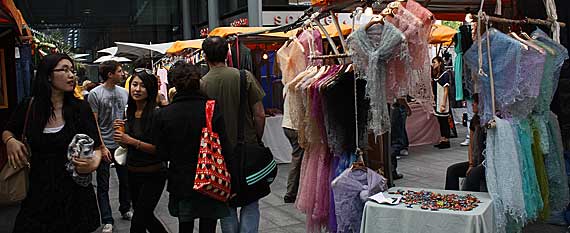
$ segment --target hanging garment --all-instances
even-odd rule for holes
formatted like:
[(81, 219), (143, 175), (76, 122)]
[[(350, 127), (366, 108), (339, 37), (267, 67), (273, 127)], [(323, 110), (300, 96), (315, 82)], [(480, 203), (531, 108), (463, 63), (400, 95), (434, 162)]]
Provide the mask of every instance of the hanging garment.
[(550, 103), (551, 103), (558, 85), (558, 83), (560, 76), (561, 70), (565, 60), (569, 58), (568, 51), (565, 47), (551, 39), (545, 32), (537, 28), (531, 35), (534, 39), (555, 50), (556, 54), (549, 60), (545, 63), (544, 76), (547, 79), (545, 84), (541, 83), (541, 85), (545, 85), (544, 88), (545, 94), (540, 97), (539, 104), (540, 112), (549, 111), (550, 109)]
[(432, 25), (435, 19), (433, 13), (414, 0), (408, 0), (404, 7), (406, 9), (422, 21), (422, 28), (419, 34), (418, 40), (412, 39), (412, 44), (410, 45), (410, 49), (412, 60), (412, 87), (413, 89), (411, 94), (416, 100), (425, 101), (431, 101), (433, 97), (431, 90), (430, 92), (431, 82), (431, 61), (429, 53), (429, 38), (431, 33)]
[[(385, 19), (391, 23), (403, 33), (406, 39), (397, 50), (394, 57), (388, 61), (388, 71), (386, 83), (387, 100), (391, 101), (397, 97), (407, 96), (415, 85), (412, 83), (413, 79), (411, 75), (412, 63), (417, 64), (417, 57), (411, 56), (411, 54), (417, 54), (421, 53), (421, 32), (423, 25), (420, 19), (404, 8), (400, 7), (394, 17), (388, 17)], [(419, 66), (414, 66), (417, 70), (421, 65)]]
[(488, 191), (493, 200), (496, 232), (501, 233), (506, 232), (507, 222), (516, 222), (521, 224), (526, 217), (525, 205), (523, 192), (520, 163), (518, 161), (519, 156), (516, 149), (517, 143), (512, 126), (508, 121), (495, 117), (496, 124), (496, 128), (488, 130), (487, 137), (487, 144), (485, 165)]
[[(322, 37), (319, 30), (308, 29), (303, 31), (298, 37), (300, 43), (303, 45), (305, 56), (302, 57), (305, 59), (306, 64), (319, 65), (323, 64), (323, 60), (318, 60), (310, 61), (309, 56), (312, 55), (316, 56), (324, 54), (323, 53)], [(301, 59), (301, 57), (298, 57), (295, 59)]]
[(404, 42), (406, 36), (389, 22), (384, 22), (384, 25), (378, 24), (371, 26), (367, 32), (365, 27), (361, 27), (348, 37), (348, 44), (356, 69), (357, 73), (367, 81), (367, 94), (369, 95), (371, 104), (371, 115), (369, 123), (369, 129), (373, 131), (376, 136), (390, 131), (390, 119), (389, 112), (387, 108), (386, 91), (385, 87), (387, 74), (386, 69), (387, 61), (396, 53), (396, 49)]
[(522, 177), (522, 183), (524, 198), (525, 209), (527, 216), (524, 222), (533, 221), (538, 217), (539, 211), (543, 209), (544, 205), (542, 198), (540, 195), (540, 189), (537, 176), (534, 159), (532, 152), (532, 137), (530, 123), (528, 119), (523, 119), (521, 120), (515, 119), (513, 124), (514, 134), (517, 139), (518, 145), (516, 148), (519, 156), (518, 160), (521, 168), (520, 172)]
[(538, 123), (538, 130), (541, 140), (541, 151), (544, 155), (545, 170), (547, 171), (550, 208), (554, 211), (559, 211), (563, 209), (570, 199), (567, 183), (567, 178), (564, 168), (563, 150), (561, 132), (557, 117), (554, 113), (550, 112), (550, 104), (557, 86), (561, 68), (564, 60), (568, 59), (568, 50), (553, 40), (545, 33), (539, 29), (536, 29), (531, 36), (543, 45), (555, 51), (554, 57), (547, 54), (547, 58), (545, 63), (542, 82), (540, 84), (540, 94), (538, 100), (538, 104), (535, 108), (534, 118)]
[(287, 84), (293, 80), (299, 73), (306, 69), (307, 64), (304, 59), (297, 59), (305, 56), (305, 52), (301, 43), (295, 38), (289, 42), (284, 44), (277, 52), (277, 62), (282, 73), (282, 78), (281, 80), (284, 85), (283, 92), (284, 98), (283, 118), (282, 127), (296, 130), (298, 129), (293, 122), (291, 116), (291, 99), (289, 96), (289, 88), (287, 88)]
[[(515, 99), (511, 106), (501, 111), (508, 112), (513, 116), (521, 118), (526, 118), (531, 113), (537, 102), (540, 91), (540, 85), (543, 78), (544, 65), (546, 56), (538, 51), (530, 47), (527, 49), (522, 49), (520, 63), (518, 63), (518, 73), (510, 75), (506, 78), (515, 77), (515, 90), (517, 90), (517, 94), (515, 95)], [(499, 56), (497, 59), (501, 59)]]
[(461, 32), (459, 31), (455, 36), (454, 38), (455, 46), (454, 50), (456, 55), (454, 64), (454, 70), (455, 76), (454, 74), (455, 82), (455, 100), (460, 101), (464, 99), (463, 90), (463, 56), (462, 45), (463, 41)]
[(550, 207), (549, 194), (548, 177), (546, 173), (545, 161), (543, 151), (541, 148), (541, 144), (544, 139), (541, 139), (541, 135), (539, 131), (539, 126), (537, 125), (542, 123), (534, 117), (531, 117), (532, 138), (533, 138), (532, 148), (533, 156), (535, 164), (535, 168), (537, 179), (540, 189), (541, 198), (543, 201), (543, 209), (539, 213), (539, 219), (544, 220), (549, 216), (551, 211)]
[(334, 196), (334, 200), (337, 223), (337, 233), (345, 233), (360, 232), (360, 229), (364, 205), (368, 197), (387, 190), (387, 180), (377, 173), (370, 169), (365, 169), (368, 171), (356, 170), (349, 168), (337, 177), (331, 184)]
[[(491, 27), (482, 37), (482, 43), (486, 45), (487, 37), (486, 35), (488, 32), (491, 39), (491, 53), (492, 61), (487, 60), (487, 49), (484, 45), (482, 49), (483, 71), (488, 75), (479, 75), (478, 80), (480, 81), (481, 87), (479, 98), (479, 112), (481, 115), (482, 123), (485, 124), (493, 118), (491, 95), (490, 80), (488, 76), (489, 72), (487, 63), (492, 62), (493, 69), (495, 90), (496, 95), (495, 97), (497, 110), (502, 110), (503, 114), (514, 103), (519, 92), (516, 77), (512, 76), (520, 74), (520, 66), (523, 48), (520, 42)], [(464, 54), (465, 61), (473, 72), (477, 73), (479, 71), (478, 58), (478, 50), (477, 46), (473, 46)]]

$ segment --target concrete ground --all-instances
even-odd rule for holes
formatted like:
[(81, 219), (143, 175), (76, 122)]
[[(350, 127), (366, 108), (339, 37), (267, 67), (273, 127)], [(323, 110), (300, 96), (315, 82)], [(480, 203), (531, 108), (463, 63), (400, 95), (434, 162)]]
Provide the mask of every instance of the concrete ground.
[[(410, 155), (399, 160), (399, 172), (404, 174), (404, 178), (395, 182), (396, 186), (443, 189), (445, 181), (445, 175), (446, 169), (449, 165), (467, 160), (467, 148), (459, 146), (466, 132), (465, 127), (458, 126), (459, 134), (459, 139), (452, 139), (452, 149), (440, 150), (429, 145), (410, 148)], [(283, 203), (283, 196), (286, 190), (286, 180), (290, 164), (281, 164), (279, 168), (279, 174), (272, 186), (272, 194), (260, 200), (261, 218), (259, 230), (263, 233), (305, 233), (305, 216), (292, 205)], [(130, 221), (121, 220), (118, 210), (118, 186), (116, 174), (112, 171), (111, 193), (113, 213), (116, 220), (115, 232), (120, 233), (129, 232)], [(169, 215), (167, 207), (168, 199), (168, 194), (165, 190), (155, 212), (171, 233), (178, 233), (178, 220)], [(18, 207), (8, 207), (0, 209), (0, 233), (9, 232)], [(556, 226), (545, 224), (533, 224), (526, 227), (524, 233), (559, 233), (566, 232), (566, 227)], [(218, 225), (218, 233), (221, 231)]]

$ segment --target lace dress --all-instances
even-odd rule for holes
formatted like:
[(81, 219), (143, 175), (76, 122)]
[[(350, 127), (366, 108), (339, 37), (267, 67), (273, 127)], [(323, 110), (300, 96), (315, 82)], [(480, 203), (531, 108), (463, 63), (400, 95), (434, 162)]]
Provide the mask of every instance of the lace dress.
[(332, 181), (332, 186), (334, 197), (334, 201), (336, 213), (337, 225), (338, 225), (336, 233), (347, 233), (360, 232), (362, 216), (365, 203), (368, 197), (387, 190), (387, 180), (377, 173), (370, 169), (366, 171), (358, 170), (353, 171), (349, 168)]
[(411, 95), (415, 97), (417, 100), (424, 101), (431, 101), (433, 97), (433, 93), (431, 91), (431, 72), (428, 40), (431, 33), (431, 29), (434, 19), (433, 13), (414, 0), (408, 0), (404, 8), (420, 19), (422, 27), (419, 33), (418, 39), (410, 38), (410, 49), (412, 61), (412, 91)]
[(543, 79), (540, 85), (540, 94), (538, 98), (538, 104), (534, 109), (533, 117), (537, 122), (536, 126), (538, 127), (537, 131), (541, 139), (540, 147), (544, 157), (545, 169), (547, 173), (549, 188), (548, 186), (549, 206), (553, 211), (559, 211), (564, 209), (570, 198), (567, 183), (567, 176), (565, 175), (562, 142), (557, 116), (550, 111), (550, 104), (556, 90), (560, 73), (564, 60), (568, 59), (568, 51), (561, 45), (553, 40), (545, 33), (539, 29), (536, 29), (531, 36), (543, 44), (542, 45), (554, 50), (554, 54), (548, 56), (544, 68)]
[(530, 123), (527, 119), (513, 121), (513, 126), (517, 140), (516, 141), (520, 144), (517, 147), (519, 157), (518, 161), (522, 169), (520, 170), (522, 178), (525, 207), (527, 217), (526, 221), (530, 220), (534, 220), (538, 217), (539, 211), (543, 209), (544, 204), (542, 199), (535, 166), (534, 158), (532, 152), (532, 137)]
[(400, 46), (405, 40), (405, 35), (389, 22), (384, 22), (384, 25), (378, 24), (371, 26), (367, 32), (365, 27), (361, 27), (350, 35), (348, 39), (348, 46), (351, 51), (353, 60), (356, 67), (356, 72), (367, 81), (367, 93), (370, 99), (371, 110), (370, 111), (369, 129), (376, 135), (380, 135), (386, 132), (390, 131), (390, 116), (387, 108), (386, 91), (386, 80), (387, 72), (386, 68), (387, 62), (395, 53)]
[(504, 233), (509, 222), (513, 222), (523, 223), (526, 217), (525, 204), (523, 192), (523, 183), (520, 172), (522, 171), (519, 161), (519, 156), (515, 148), (518, 142), (511, 124), (506, 120), (495, 117), (496, 125), (495, 129), (488, 130), (487, 135), (487, 146), (484, 164), (486, 168), (487, 185), (488, 191), (493, 200), (496, 233)]
[(277, 52), (277, 61), (279, 65), (280, 69), (282, 73), (282, 83), (285, 85), (283, 89), (284, 97), (283, 127), (296, 130), (298, 129), (295, 125), (291, 120), (292, 109), (291, 106), (291, 99), (289, 93), (289, 88), (287, 88), (287, 84), (293, 80), (299, 73), (306, 69), (307, 64), (304, 59), (298, 59), (298, 57), (305, 57), (305, 51), (302, 44), (295, 38), (291, 41), (280, 48)]
[(414, 85), (412, 85), (412, 80), (411, 73), (413, 57), (409, 54), (413, 54), (417, 55), (421, 47), (417, 46), (421, 40), (420, 39), (421, 30), (423, 26), (421, 20), (403, 7), (398, 9), (397, 13), (393, 18), (389, 17), (385, 19), (391, 23), (403, 33), (406, 39), (400, 46), (399, 51), (388, 63), (388, 72), (386, 84), (387, 86), (387, 99), (390, 101), (399, 96), (406, 96)]
[[(512, 104), (516, 102), (516, 98), (520, 92), (516, 78), (521, 76), (520, 64), (522, 57), (522, 46), (520, 42), (491, 27), (482, 37), (482, 44), (486, 45), (487, 37), (486, 35), (488, 32), (491, 40), (491, 53), (494, 76), (495, 91), (496, 95), (495, 97), (497, 110), (502, 110), (503, 115), (505, 110), (509, 109)], [(483, 125), (493, 118), (490, 84), (489, 76), (480, 75), (479, 79), (481, 87), (479, 105)], [(472, 46), (464, 55), (465, 61), (473, 72), (478, 72), (478, 46)], [(482, 46), (483, 68), (484, 73), (489, 75), (488, 65), (489, 61), (487, 58), (488, 51), (486, 46)]]

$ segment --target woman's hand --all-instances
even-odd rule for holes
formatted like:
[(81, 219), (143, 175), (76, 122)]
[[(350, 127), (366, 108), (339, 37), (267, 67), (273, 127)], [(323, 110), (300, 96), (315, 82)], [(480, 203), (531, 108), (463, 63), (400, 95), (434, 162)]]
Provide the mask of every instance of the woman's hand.
[(80, 174), (88, 174), (96, 170), (98, 167), (100, 163), (101, 159), (101, 151), (99, 150), (95, 150), (94, 155), (93, 157), (89, 158), (72, 158), (72, 163), (74, 164), (76, 172)]
[(441, 113), (445, 113), (446, 112), (445, 109), (446, 111), (446, 106), (445, 105), (441, 105), (439, 111)]
[(26, 146), (21, 142), (15, 138), (11, 138), (6, 142), (7, 152), (8, 161), (10, 166), (14, 168), (20, 168), (29, 166), (29, 163), (27, 158), (28, 154), (28, 150)]
[(125, 133), (120, 131), (115, 130), (115, 132), (113, 136), (114, 141), (118, 143), (118, 144), (122, 146), (129, 145), (133, 145), (133, 143), (134, 139), (132, 137)]

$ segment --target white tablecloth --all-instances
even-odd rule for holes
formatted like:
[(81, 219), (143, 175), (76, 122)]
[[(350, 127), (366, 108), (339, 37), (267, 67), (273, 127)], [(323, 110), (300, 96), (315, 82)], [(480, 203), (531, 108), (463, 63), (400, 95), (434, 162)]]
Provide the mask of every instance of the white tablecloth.
[[(368, 201), (365, 206), (362, 222), (361, 233), (440, 233), (487, 233), (494, 232), (494, 222), (492, 201), (487, 193), (437, 190), (414, 188), (392, 187), (389, 192), (400, 190), (409, 190), (418, 191), (422, 190), (435, 192), (443, 194), (448, 194), (452, 193), (461, 195), (472, 194), (478, 198), (481, 202), (474, 210), (468, 211), (460, 211), (442, 210), (434, 211), (421, 209), (420, 206), (414, 205), (413, 208), (407, 208), (404, 203), (393, 205), (379, 204), (372, 201)], [(389, 197), (398, 196), (389, 194), (386, 191), (385, 195)]]
[(292, 159), (292, 148), (289, 141), (285, 135), (282, 126), (282, 115), (271, 117), (267, 117), (266, 119), (264, 132), (262, 140), (265, 146), (269, 147), (277, 163), (290, 163)]

